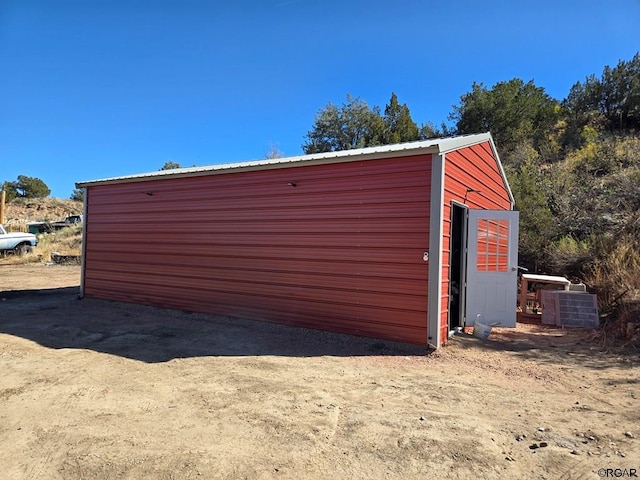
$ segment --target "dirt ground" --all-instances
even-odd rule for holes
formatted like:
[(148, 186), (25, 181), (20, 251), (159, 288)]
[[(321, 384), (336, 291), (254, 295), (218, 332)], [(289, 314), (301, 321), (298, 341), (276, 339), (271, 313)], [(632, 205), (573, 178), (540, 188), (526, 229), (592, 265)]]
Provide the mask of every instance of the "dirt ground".
[(448, 346), (428, 355), (422, 348), (364, 338), (89, 299), (78, 300), (79, 267), (0, 265), (0, 472), (7, 479), (310, 479), (457, 478), (588, 479), (640, 475), (640, 382), (638, 357), (600, 352), (591, 339), (594, 333), (520, 324), (516, 330), (494, 329), (488, 341), (458, 334)]

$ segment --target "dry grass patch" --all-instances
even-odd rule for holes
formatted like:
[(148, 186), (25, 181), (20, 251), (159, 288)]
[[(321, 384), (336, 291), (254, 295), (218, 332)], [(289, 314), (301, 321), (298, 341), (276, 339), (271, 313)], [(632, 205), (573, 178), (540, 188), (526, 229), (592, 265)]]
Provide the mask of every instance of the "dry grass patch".
[(38, 245), (34, 247), (32, 252), (22, 256), (10, 254), (0, 259), (0, 264), (10, 264), (14, 265), (21, 264), (26, 264), (52, 261), (52, 254), (57, 253), (72, 256), (77, 256), (81, 255), (82, 247), (82, 225), (75, 225), (50, 233), (38, 234)]
[(603, 242), (600, 248), (605, 253), (600, 260), (595, 261), (585, 282), (597, 293), (601, 313), (604, 319), (604, 328), (602, 329), (603, 341), (604, 345), (623, 343), (631, 347), (640, 349), (640, 239), (632, 234), (627, 234), (608, 242)]

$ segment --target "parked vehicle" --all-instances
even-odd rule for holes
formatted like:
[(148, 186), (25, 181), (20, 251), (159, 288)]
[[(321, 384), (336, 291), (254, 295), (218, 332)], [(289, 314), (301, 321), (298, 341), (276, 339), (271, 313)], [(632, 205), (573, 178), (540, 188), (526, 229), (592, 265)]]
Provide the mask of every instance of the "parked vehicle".
[(4, 226), (0, 225), (0, 254), (13, 253), (17, 255), (22, 255), (31, 251), (37, 244), (37, 238), (34, 234), (19, 232), (7, 232)]
[(63, 221), (46, 222), (29, 222), (27, 225), (28, 231), (33, 234), (44, 233), (48, 233), (77, 224), (81, 224), (83, 220), (83, 215), (72, 215), (66, 217)]

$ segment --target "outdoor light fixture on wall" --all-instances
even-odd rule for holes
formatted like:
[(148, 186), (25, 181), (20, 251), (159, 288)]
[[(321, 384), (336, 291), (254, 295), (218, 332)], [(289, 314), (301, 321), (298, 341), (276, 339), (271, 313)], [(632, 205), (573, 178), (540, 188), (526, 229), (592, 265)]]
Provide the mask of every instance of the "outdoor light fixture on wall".
[(297, 188), (297, 182), (291, 181), (292, 182), (288, 182), (287, 185), (288, 185), (295, 188), (296, 186)]
[(468, 188), (467, 187), (466, 192), (464, 198), (463, 203), (466, 203), (467, 199), (469, 193), (481, 193), (481, 191), (479, 190)]

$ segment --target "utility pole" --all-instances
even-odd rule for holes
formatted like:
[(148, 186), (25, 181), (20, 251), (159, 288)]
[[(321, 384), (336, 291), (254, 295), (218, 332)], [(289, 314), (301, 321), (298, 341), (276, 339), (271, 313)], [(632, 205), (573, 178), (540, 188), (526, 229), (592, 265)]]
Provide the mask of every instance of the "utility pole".
[(5, 212), (5, 202), (6, 194), (4, 188), (0, 193), (0, 224), (4, 224)]

